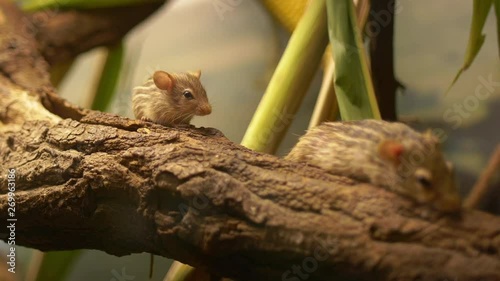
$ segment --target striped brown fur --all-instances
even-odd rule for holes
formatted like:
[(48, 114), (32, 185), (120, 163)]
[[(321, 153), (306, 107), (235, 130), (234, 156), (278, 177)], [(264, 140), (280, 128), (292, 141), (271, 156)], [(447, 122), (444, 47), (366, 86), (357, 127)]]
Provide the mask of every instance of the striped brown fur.
[[(459, 209), (461, 200), (454, 179), (453, 172), (442, 155), (438, 139), (429, 133), (423, 134), (415, 131), (403, 123), (394, 123), (378, 120), (362, 120), (360, 121), (336, 122), (327, 122), (308, 131), (305, 136), (301, 137), (298, 143), (285, 158), (292, 161), (302, 162), (322, 168), (332, 174), (346, 176), (382, 187), (402, 195), (410, 197), (421, 203), (428, 203), (443, 211), (454, 211)], [(388, 142), (402, 145), (402, 154), (393, 162), (382, 156), (381, 147)]]

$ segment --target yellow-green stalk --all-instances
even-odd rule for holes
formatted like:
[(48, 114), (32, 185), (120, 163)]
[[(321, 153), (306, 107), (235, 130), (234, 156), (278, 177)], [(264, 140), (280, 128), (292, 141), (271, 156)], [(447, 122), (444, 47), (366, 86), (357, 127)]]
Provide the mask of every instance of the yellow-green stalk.
[(254, 150), (271, 153), (275, 151), (287, 130), (314, 76), (319, 67), (322, 56), (328, 41), (326, 19), (325, 0), (313, 0), (302, 17), (292, 35), (285, 51), (264, 94), (242, 141), (242, 145)]

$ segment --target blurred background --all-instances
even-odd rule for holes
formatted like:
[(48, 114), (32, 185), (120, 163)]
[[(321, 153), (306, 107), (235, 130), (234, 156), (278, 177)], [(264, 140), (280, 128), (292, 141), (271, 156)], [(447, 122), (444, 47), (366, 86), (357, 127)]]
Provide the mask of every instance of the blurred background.
[[(113, 102), (112, 112), (133, 118), (130, 106), (131, 88), (142, 83), (156, 70), (177, 71), (202, 70), (201, 78), (213, 107), (213, 113), (205, 117), (195, 117), (192, 123), (197, 126), (214, 127), (220, 130), (233, 142), (240, 142), (288, 40), (290, 34), (271, 17), (259, 1), (229, 1), (237, 4), (223, 11), (216, 8), (217, 0), (171, 0), (168, 4), (129, 34), (126, 39), (126, 70), (120, 79), (117, 99)], [(490, 15), (484, 29), (486, 42), (472, 65), (461, 77), (449, 93), (445, 95), (446, 90), (463, 61), (472, 14), (472, 4), (468, 1), (400, 0), (395, 26), (395, 48), (396, 76), (407, 88), (398, 98), (398, 111), (403, 120), (415, 120), (420, 128), (442, 128), (446, 133), (445, 154), (456, 165), (462, 194), (466, 193), (486, 164), (495, 147), (500, 141), (500, 74), (495, 17)], [(67, 280), (104, 280), (108, 281), (148, 280), (149, 254), (136, 254), (119, 258), (102, 252), (86, 250), (74, 267)], [(94, 90), (92, 82), (102, 65), (103, 49), (96, 49), (80, 57), (60, 87), (60, 94), (72, 102), (90, 108), (89, 93)], [(284, 156), (307, 127), (321, 82), (321, 73), (317, 73), (316, 79), (277, 154)], [(162, 280), (171, 261), (156, 256), (153, 280)], [(25, 270), (30, 254), (22, 248), (20, 255), (19, 269)], [(483, 85), (485, 99), (481, 100), (471, 98), (479, 85)], [(496, 81), (489, 86), (485, 86), (485, 81)], [(500, 204), (498, 200), (490, 204)]]

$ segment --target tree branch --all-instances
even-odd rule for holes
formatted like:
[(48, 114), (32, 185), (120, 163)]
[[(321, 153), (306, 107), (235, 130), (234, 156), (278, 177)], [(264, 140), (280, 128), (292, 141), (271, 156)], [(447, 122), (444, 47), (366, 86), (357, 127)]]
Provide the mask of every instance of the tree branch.
[(490, 182), (494, 176), (499, 174), (500, 170), (500, 145), (497, 145), (496, 149), (494, 150), (490, 159), (487, 165), (484, 169), (479, 178), (469, 193), (467, 197), (464, 201), (464, 206), (471, 208), (477, 208), (480, 203), (481, 199), (483, 199), (488, 192), (490, 188)]
[[(446, 216), (380, 188), (327, 174), (320, 170), (251, 151), (229, 141), (218, 130), (207, 128), (176, 129), (91, 111), (78, 122), (70, 119), (62, 120), (26, 121), (19, 129), (6, 130), (10, 125), (3, 126), (4, 133), (0, 137), (1, 170), (0, 221), (7, 222), (7, 170), (16, 169), (16, 243), (44, 250), (99, 249), (115, 255), (123, 255), (145, 251), (168, 257), (224, 275), (244, 280), (274, 280), (299, 276), (294, 265), (313, 280), (330, 280), (334, 277), (361, 280), (438, 280), (458, 278), (462, 280), (498, 280), (500, 276), (500, 218), (478, 211), (466, 210), (458, 216)], [(3, 226), (1, 235), (8, 235)]]
[(144, 3), (135, 5), (120, 7), (79, 10), (66, 10), (52, 9), (35, 12), (29, 15), (28, 20), (28, 30), (35, 34), (37, 40), (42, 54), (48, 62), (52, 65), (58, 62), (68, 61), (81, 53), (85, 52), (95, 47), (116, 44), (120, 40), (133, 28), (161, 7), (164, 2), (157, 2), (147, 1)]
[[(170, 128), (103, 113), (79, 109), (57, 97), (43, 78), (36, 87), (29, 87), (13, 77), (29, 72), (30, 64), (18, 64), (18, 68), (8, 69), (14, 63), (5, 55), (0, 64), (0, 233), (3, 240), (8, 240), (9, 197), (15, 198), (15, 243), (44, 250), (97, 249), (116, 255), (149, 252), (178, 260), (224, 276), (247, 280), (386, 280), (500, 280), (500, 218), (479, 211), (467, 210), (456, 216), (445, 215), (380, 188), (341, 177), (330, 175), (321, 170), (252, 151), (231, 142), (214, 128)], [(8, 18), (0, 26), (0, 47), (4, 50), (9, 38), (16, 38), (16, 33), (3, 33), (16, 25)], [(43, 60), (35, 52), (22, 52), (15, 48), (17, 56), (11, 56), (12, 60), (29, 58), (44, 71)], [(15, 193), (9, 194), (7, 188), (9, 169), (15, 169)], [(28, 35), (24, 46), (29, 51), (33, 41)], [(8, 5), (9, 1), (0, 1), (0, 5)], [(43, 102), (45, 96), (52, 107)]]
[(381, 115), (384, 120), (397, 120), (396, 101), (396, 92), (398, 88), (403, 86), (396, 80), (394, 73), (394, 49), (393, 45), (394, 33), (394, 25), (396, 14), (395, 8), (398, 6), (394, 3), (399, 0), (376, 0), (371, 1), (369, 21), (371, 24), (367, 26), (367, 30), (370, 37), (370, 45), (371, 71), (378, 104), (380, 108)]

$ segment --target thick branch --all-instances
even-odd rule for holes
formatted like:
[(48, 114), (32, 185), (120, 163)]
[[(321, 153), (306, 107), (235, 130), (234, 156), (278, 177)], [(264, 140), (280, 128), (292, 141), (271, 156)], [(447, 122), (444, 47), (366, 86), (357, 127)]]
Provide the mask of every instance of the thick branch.
[[(90, 113), (79, 122), (70, 120), (58, 122), (29, 121), (19, 130), (1, 134), (0, 141), (2, 194), (6, 193), (7, 172), (10, 167), (16, 169), (16, 243), (45, 250), (92, 248), (118, 255), (147, 251), (244, 280), (274, 280), (296, 276), (291, 270), (293, 265), (299, 265), (304, 273), (312, 274), (310, 280), (330, 280), (334, 277), (361, 280), (453, 280), (500, 280), (500, 218), (476, 211), (465, 211), (459, 216), (445, 216), (379, 188), (326, 174), (318, 169), (287, 162), (272, 156), (257, 153), (230, 142), (215, 129), (172, 129), (104, 114)], [(0, 221), (7, 222), (7, 195), (0, 195)], [(7, 228), (1, 227), (4, 236)], [(318, 266), (313, 272), (306, 271)]]
[(109, 45), (114, 44), (120, 40), (134, 27), (162, 6), (163, 2), (155, 2), (147, 1), (144, 3), (130, 6), (109, 8), (105, 8), (82, 10), (70, 10), (66, 11), (57, 9), (47, 10), (36, 12), (30, 15), (28, 28), (35, 34), (42, 53), (46, 60), (52, 65), (58, 62), (62, 62), (67, 61), (75, 57), (79, 54), (98, 46)]

